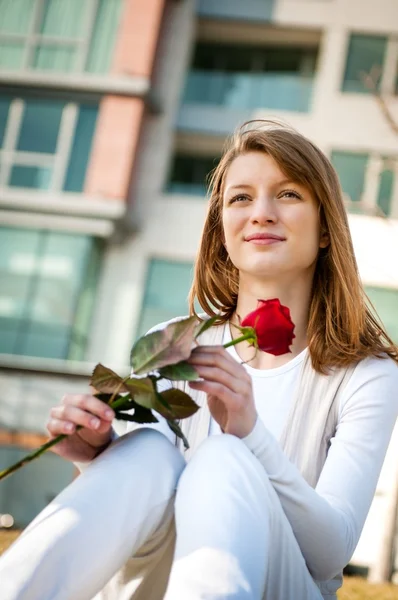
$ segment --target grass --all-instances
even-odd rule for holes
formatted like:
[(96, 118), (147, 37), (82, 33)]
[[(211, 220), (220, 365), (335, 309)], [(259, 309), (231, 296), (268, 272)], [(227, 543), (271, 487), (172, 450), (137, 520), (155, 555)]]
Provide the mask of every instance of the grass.
[[(388, 584), (382, 585), (374, 585), (370, 584), (364, 579), (360, 577), (349, 576), (345, 576), (343, 586), (338, 595), (338, 600), (398, 600), (398, 586)], [(14, 531), (0, 530), (0, 556), (19, 535), (19, 531)]]

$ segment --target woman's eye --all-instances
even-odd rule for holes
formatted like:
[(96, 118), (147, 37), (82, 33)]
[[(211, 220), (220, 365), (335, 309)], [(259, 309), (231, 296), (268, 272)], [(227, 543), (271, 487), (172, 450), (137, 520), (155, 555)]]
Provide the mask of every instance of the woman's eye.
[(230, 199), (230, 203), (239, 202), (241, 202), (249, 200), (249, 197), (246, 195), (239, 194)]
[(284, 190), (280, 195), (280, 197), (286, 197), (291, 198), (302, 199), (302, 196), (297, 192), (293, 190)]

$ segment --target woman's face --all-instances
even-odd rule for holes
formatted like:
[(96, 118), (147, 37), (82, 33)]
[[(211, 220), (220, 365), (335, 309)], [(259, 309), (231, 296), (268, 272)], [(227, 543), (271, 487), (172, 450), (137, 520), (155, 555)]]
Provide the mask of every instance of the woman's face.
[(312, 276), (319, 248), (328, 245), (328, 239), (320, 239), (320, 229), (317, 203), (311, 192), (300, 184), (288, 180), (272, 157), (263, 152), (254, 151), (239, 156), (232, 162), (226, 174), (223, 199), (223, 222), (225, 245), (232, 262), (240, 272), (240, 276), (248, 275), (260, 278), (279, 278), (290, 273), (295, 277), (300, 273)]

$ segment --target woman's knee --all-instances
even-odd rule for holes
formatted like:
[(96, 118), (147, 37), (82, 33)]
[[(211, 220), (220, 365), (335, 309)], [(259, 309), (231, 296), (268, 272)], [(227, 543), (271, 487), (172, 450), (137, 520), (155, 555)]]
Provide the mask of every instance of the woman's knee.
[(122, 436), (115, 441), (96, 459), (92, 463), (93, 466), (97, 464), (103, 468), (104, 465), (117, 464), (129, 472), (133, 465), (139, 465), (141, 472), (147, 471), (154, 474), (162, 472), (166, 469), (172, 470), (178, 478), (185, 466), (185, 461), (178, 449), (171, 443), (163, 433), (148, 427), (141, 427)]
[(244, 489), (249, 488), (257, 491), (263, 498), (272, 496), (272, 485), (265, 470), (258, 460), (240, 439), (235, 436), (225, 434), (211, 436), (202, 443), (188, 463), (178, 483), (178, 496), (190, 495), (194, 489), (199, 490), (202, 495), (204, 489), (215, 490), (219, 488)]
[(229, 434), (223, 434), (210, 436), (201, 444), (191, 460), (192, 463), (205, 463), (209, 462), (215, 466), (219, 465), (221, 468), (230, 463), (236, 465), (240, 463), (254, 458), (252, 454), (241, 439)]

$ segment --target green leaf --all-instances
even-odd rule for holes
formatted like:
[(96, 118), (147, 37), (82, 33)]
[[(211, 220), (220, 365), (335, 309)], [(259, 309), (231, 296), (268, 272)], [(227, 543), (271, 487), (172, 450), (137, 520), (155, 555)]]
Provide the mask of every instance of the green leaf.
[[(118, 395), (113, 399), (112, 405), (117, 404), (116, 411), (123, 410), (129, 410), (134, 407), (134, 402), (131, 398), (129, 394), (123, 395)], [(113, 394), (97, 393), (93, 395), (103, 402), (109, 405), (110, 400), (113, 396)]]
[[(94, 393), (93, 395), (100, 400), (105, 403), (108, 404), (112, 396), (113, 395), (109, 393), (107, 394), (99, 392), (98, 393)], [(121, 397), (119, 394), (116, 398), (117, 399)]]
[(187, 418), (191, 416), (196, 413), (199, 407), (192, 399), (189, 395), (182, 391), (174, 388), (172, 388), (159, 394), (169, 405), (173, 414), (174, 418), (181, 419)]
[(139, 394), (153, 394), (154, 390), (153, 384), (152, 380), (148, 377), (142, 378), (137, 378), (133, 376), (125, 381), (125, 385), (129, 392), (134, 397)]
[(92, 386), (99, 392), (110, 394), (129, 391), (125, 385), (122, 378), (110, 369), (99, 363), (95, 367), (91, 377), (90, 384)]
[(187, 439), (183, 433), (179, 425), (176, 421), (170, 420), (167, 421), (169, 427), (178, 438), (182, 439), (184, 446), (186, 450), (189, 449), (189, 444)]
[(214, 316), (205, 320), (199, 327), (195, 335), (195, 339), (196, 339), (203, 333), (208, 329), (213, 326), (217, 319), (217, 318), (218, 317)]
[(154, 410), (166, 418), (170, 418), (170, 412), (165, 408), (163, 406), (161, 402), (159, 402), (158, 393), (152, 385), (152, 389), (135, 395), (134, 400), (138, 405), (146, 409)]
[(159, 369), (159, 374), (163, 377), (170, 380), (181, 381), (191, 381), (195, 380), (199, 378), (197, 371), (190, 364), (185, 361), (182, 361), (173, 365), (168, 365), (163, 367)]
[(149, 409), (144, 408), (136, 404), (135, 409), (133, 414), (118, 412), (116, 414), (116, 419), (126, 421), (134, 422), (143, 424), (150, 423), (154, 423), (158, 422), (158, 420)]
[(154, 332), (140, 338), (135, 344), (132, 349), (130, 359), (135, 375), (144, 374), (159, 369), (164, 366), (177, 363), (186, 359), (190, 356), (194, 338), (194, 334), (197, 323), (197, 318), (193, 316), (182, 320), (168, 324), (163, 330)]

